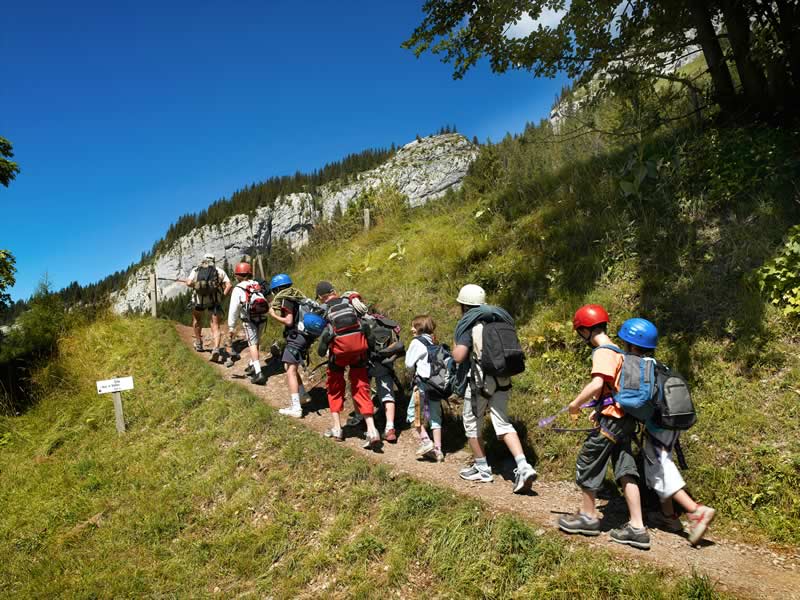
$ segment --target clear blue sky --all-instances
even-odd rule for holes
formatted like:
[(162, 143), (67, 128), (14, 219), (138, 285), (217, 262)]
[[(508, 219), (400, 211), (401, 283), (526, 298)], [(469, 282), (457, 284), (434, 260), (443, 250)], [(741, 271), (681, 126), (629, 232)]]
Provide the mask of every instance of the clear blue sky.
[(0, 187), (3, 220), (0, 247), (9, 249), (17, 256), (17, 284), (11, 291), (13, 299), (28, 298), (46, 273), (56, 290), (75, 280), (86, 285), (139, 259), (180, 215), (201, 209), (245, 185), (277, 175), (308, 171), (360, 149), (402, 144), (452, 123), (468, 137), (497, 139), (545, 116), (564, 80), (537, 80), (524, 73), (493, 75), (484, 63), (458, 82), (451, 79), (451, 67), (430, 54), (417, 59), (399, 45), (422, 19), (421, 0), (384, 1), (322, 1), (64, 2), (31, 0), (4, 4), (0, 52), (0, 134), (11, 141), (22, 172), (9, 188)]

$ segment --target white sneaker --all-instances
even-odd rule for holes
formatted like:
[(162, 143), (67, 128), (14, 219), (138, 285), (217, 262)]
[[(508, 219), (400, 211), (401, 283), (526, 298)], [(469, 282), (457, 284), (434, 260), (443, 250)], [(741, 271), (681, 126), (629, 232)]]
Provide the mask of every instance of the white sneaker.
[(493, 476), (490, 468), (482, 469), (473, 464), (460, 470), (459, 475), (462, 479), (469, 481), (473, 481), (485, 483), (491, 483), (493, 480)]
[(513, 489), (513, 493), (518, 493), (525, 490), (530, 490), (537, 476), (535, 469), (531, 465), (526, 463), (525, 465), (514, 470), (515, 478)]
[(279, 409), (279, 414), (296, 418), (303, 418), (303, 412), (301, 407), (287, 407)]

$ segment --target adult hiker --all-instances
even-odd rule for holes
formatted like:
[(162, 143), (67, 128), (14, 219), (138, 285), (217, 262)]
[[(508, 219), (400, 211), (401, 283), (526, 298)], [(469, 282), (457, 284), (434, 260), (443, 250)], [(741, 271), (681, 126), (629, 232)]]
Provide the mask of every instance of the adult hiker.
[(364, 323), (368, 334), (369, 353), (368, 358), (368, 375), (374, 382), (379, 405), (383, 407), (386, 419), (383, 438), (386, 442), (397, 443), (397, 434), (395, 426), (396, 404), (394, 389), (396, 384), (398, 391), (403, 391), (394, 369), (394, 362), (405, 355), (405, 347), (399, 336), (401, 328), (398, 323), (381, 314), (377, 307), (368, 307), (358, 292), (347, 292), (343, 295), (350, 300), (351, 304)]
[(220, 327), (223, 311), (222, 304), (224, 296), (231, 292), (232, 286), (230, 279), (225, 271), (215, 265), (215, 256), (211, 253), (206, 253), (200, 265), (192, 270), (187, 278), (175, 280), (185, 284), (193, 290), (192, 299), (192, 324), (195, 338), (194, 349), (199, 352), (203, 351), (202, 330), (202, 317), (204, 311), (209, 310), (213, 345), (210, 360), (217, 361), (221, 355), (221, 332)]
[[(508, 417), (508, 404), (511, 387), (511, 376), (524, 370), (524, 356), (514, 333), (514, 321), (508, 312), (501, 308), (486, 304), (485, 290), (476, 284), (466, 284), (458, 293), (457, 300), (463, 314), (455, 329), (455, 345), (452, 352), (453, 359), (460, 365), (459, 372), (461, 383), (455, 391), (464, 397), (463, 418), (466, 435), (474, 457), (474, 463), (460, 471), (459, 476), (465, 480), (490, 483), (494, 480), (480, 436), (484, 415), (488, 409), (496, 436), (505, 443), (517, 464), (512, 492), (517, 493), (529, 490), (537, 476), (536, 472), (526, 459), (518, 434)], [(512, 358), (511, 351), (504, 358), (504, 350), (513, 351), (513, 360), (505, 364), (505, 358)], [(516, 344), (515, 348), (504, 348), (503, 344)], [(490, 363), (494, 363), (494, 368), (489, 369)]]
[(596, 400), (591, 418), (597, 427), (589, 434), (580, 451), (576, 463), (576, 482), (581, 489), (581, 508), (576, 514), (562, 516), (558, 522), (559, 528), (566, 533), (596, 536), (600, 534), (600, 525), (594, 499), (604, 482), (607, 468), (611, 463), (615, 479), (621, 487), (629, 512), (629, 522), (620, 528), (611, 530), (609, 535), (613, 541), (642, 549), (650, 549), (650, 537), (643, 523), (638, 480), (640, 475), (630, 446), (637, 427), (636, 420), (622, 409), (613, 396), (619, 390), (624, 358), (621, 350), (613, 344), (606, 331), (610, 318), (606, 310), (598, 304), (589, 304), (577, 309), (573, 319), (573, 326), (576, 332), (592, 349), (591, 379), (569, 405), (570, 416), (576, 421), (583, 405), (592, 399)]
[(367, 426), (366, 442), (363, 448), (377, 450), (381, 445), (381, 438), (374, 424), (374, 407), (371, 399), (367, 367), (368, 359), (368, 343), (363, 324), (349, 300), (339, 296), (330, 282), (320, 281), (316, 287), (316, 295), (318, 300), (323, 303), (328, 324), (320, 338), (318, 352), (320, 356), (328, 356), (327, 380), (326, 384), (329, 407), (331, 412), (332, 426), (325, 435), (341, 442), (345, 439), (341, 421), (346, 386), (344, 376), (345, 370), (349, 368), (349, 379), (354, 403), (358, 412), (363, 415)]
[(270, 290), (273, 296), (268, 315), (284, 326), (283, 335), (286, 341), (286, 345), (282, 356), (290, 395), (290, 406), (279, 409), (280, 414), (300, 419), (303, 415), (301, 401), (309, 397), (303, 384), (299, 371), (299, 366), (306, 363), (310, 340), (300, 331), (301, 320), (300, 315), (300, 305), (306, 298), (300, 291), (293, 287), (293, 283), (289, 275), (282, 273), (272, 277), (270, 283)]
[(267, 317), (269, 309), (266, 293), (259, 282), (252, 279), (252, 266), (246, 262), (241, 262), (236, 265), (234, 273), (236, 284), (233, 288), (228, 315), (228, 326), (231, 348), (233, 344), (234, 330), (237, 318), (241, 320), (251, 360), (249, 364), (252, 369), (252, 375), (251, 382), (258, 385), (266, 384), (267, 378), (261, 367), (259, 352), (259, 342)]

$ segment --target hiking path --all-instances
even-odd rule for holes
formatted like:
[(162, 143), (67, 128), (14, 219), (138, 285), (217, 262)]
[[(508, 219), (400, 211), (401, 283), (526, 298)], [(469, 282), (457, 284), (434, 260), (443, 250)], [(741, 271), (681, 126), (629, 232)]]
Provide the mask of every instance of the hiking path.
[[(786, 549), (742, 543), (722, 538), (711, 532), (696, 549), (690, 545), (685, 536), (651, 528), (651, 550), (643, 551), (611, 542), (606, 532), (626, 522), (627, 510), (623, 501), (602, 499), (598, 500), (604, 534), (594, 538), (563, 535), (567, 543), (600, 547), (629, 561), (645, 563), (686, 576), (694, 570), (709, 577), (719, 590), (748, 598), (800, 599), (800, 548)], [(363, 426), (357, 432), (345, 427), (348, 438), (342, 443), (376, 463), (387, 465), (395, 476), (406, 475), (481, 500), (491, 511), (510, 513), (521, 517), (541, 530), (556, 529), (558, 516), (576, 510), (580, 500), (578, 488), (571, 482), (549, 479), (543, 468), (529, 495), (512, 494), (514, 460), (501, 465), (493, 464), (494, 483), (471, 483), (459, 478), (458, 471), (470, 462), (471, 454), (464, 450), (448, 453), (444, 464), (415, 460), (416, 436), (409, 428), (402, 431), (396, 444), (384, 443), (380, 452), (366, 451), (363, 447)], [(232, 367), (211, 363), (221, 377), (241, 385), (273, 407), (280, 408), (289, 405), (286, 381), (279, 362), (268, 362), (267, 372), (272, 373), (265, 387), (253, 385), (243, 372), (247, 362), (243, 356)], [(330, 427), (323, 366), (310, 379), (307, 373), (302, 374), (312, 399), (304, 405), (304, 416), (298, 423), (321, 434)], [(191, 327), (176, 325), (182, 341), (191, 347), (194, 338)], [(210, 330), (203, 329), (204, 347), (210, 347)], [(352, 402), (348, 399), (343, 417), (352, 409)], [(395, 423), (401, 423), (405, 415), (398, 415)], [(725, 519), (725, 514), (718, 514), (716, 519)], [(207, 351), (199, 356), (209, 357)]]

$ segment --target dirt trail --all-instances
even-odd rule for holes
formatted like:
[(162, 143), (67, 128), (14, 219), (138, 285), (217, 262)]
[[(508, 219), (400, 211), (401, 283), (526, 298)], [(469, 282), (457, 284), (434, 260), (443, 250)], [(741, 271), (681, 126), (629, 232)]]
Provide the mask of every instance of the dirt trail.
[[(683, 536), (650, 528), (652, 546), (650, 551), (642, 551), (611, 542), (606, 534), (593, 539), (580, 536), (564, 536), (565, 541), (572, 544), (586, 544), (618, 554), (628, 560), (639, 561), (687, 575), (693, 570), (709, 576), (718, 589), (749, 598), (800, 599), (800, 550), (790, 554), (780, 553), (771, 549), (723, 539), (712, 534), (698, 548), (692, 548)], [(559, 515), (577, 508), (580, 495), (573, 483), (561, 481), (548, 481), (546, 473), (540, 475), (530, 495), (511, 494), (513, 464), (499, 466), (505, 470), (490, 484), (469, 483), (458, 478), (458, 470), (469, 461), (470, 455), (463, 450), (448, 454), (443, 464), (415, 461), (416, 442), (414, 433), (407, 430), (401, 433), (398, 444), (384, 444), (381, 453), (369, 452), (360, 448), (364, 440), (353, 431), (343, 443), (375, 462), (389, 465), (396, 474), (405, 474), (479, 499), (494, 510), (515, 514), (543, 528), (556, 528)], [(255, 386), (242, 374), (247, 361), (240, 360), (231, 368), (214, 364), (221, 376), (243, 386), (272, 406), (278, 408), (288, 405), (288, 394), (283, 374), (271, 376), (266, 386)], [(330, 427), (323, 377), (318, 372), (312, 381), (305, 381), (313, 399), (304, 406), (305, 417), (298, 422), (313, 430), (322, 432)], [(603, 524), (605, 530), (618, 526), (624, 521), (626, 510), (622, 502), (599, 500), (600, 508), (604, 515)], [(190, 347), (193, 341), (191, 328), (179, 325), (177, 329), (183, 341)], [(204, 330), (204, 346), (209, 347), (210, 331)], [(345, 406), (346, 413), (353, 407)]]

